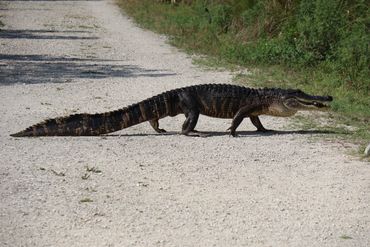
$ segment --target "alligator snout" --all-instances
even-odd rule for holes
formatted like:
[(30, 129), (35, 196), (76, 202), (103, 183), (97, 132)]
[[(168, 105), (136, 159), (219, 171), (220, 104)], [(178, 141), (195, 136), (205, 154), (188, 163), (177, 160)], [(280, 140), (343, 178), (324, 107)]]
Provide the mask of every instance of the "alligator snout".
[(326, 101), (333, 101), (333, 97), (331, 96), (326, 96)]

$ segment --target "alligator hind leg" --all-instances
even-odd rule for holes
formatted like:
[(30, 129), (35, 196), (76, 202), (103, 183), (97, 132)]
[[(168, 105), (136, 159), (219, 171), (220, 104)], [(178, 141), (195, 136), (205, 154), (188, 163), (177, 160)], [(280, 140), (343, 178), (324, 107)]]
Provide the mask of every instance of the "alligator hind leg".
[(163, 129), (161, 129), (159, 128), (159, 124), (158, 119), (154, 119), (149, 121), (150, 124), (157, 133), (164, 133), (167, 131)]
[(237, 113), (235, 117), (234, 116), (231, 126), (226, 130), (230, 130), (230, 135), (234, 137), (236, 137), (237, 136), (236, 131), (237, 128), (243, 120), (244, 118), (244, 116), (243, 115), (239, 113), (239, 114)]
[(199, 107), (196, 99), (193, 94), (188, 93), (184, 92), (179, 94), (179, 105), (185, 115), (186, 119), (183, 124), (181, 133), (188, 136), (202, 136), (201, 133), (195, 131), (194, 129), (197, 123), (199, 116), (200, 112), (199, 111)]
[(265, 128), (264, 127), (261, 122), (258, 116), (251, 116), (250, 119), (252, 123), (257, 129), (257, 131), (265, 132), (272, 131)]

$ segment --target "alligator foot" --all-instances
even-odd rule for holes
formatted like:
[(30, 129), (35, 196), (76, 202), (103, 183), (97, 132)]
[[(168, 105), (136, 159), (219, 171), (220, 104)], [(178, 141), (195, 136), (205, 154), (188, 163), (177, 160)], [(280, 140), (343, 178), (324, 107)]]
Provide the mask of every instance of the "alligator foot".
[(235, 129), (231, 129), (233, 128), (231, 127), (226, 130), (231, 132), (229, 134), (229, 135), (235, 137), (239, 136), (236, 134), (236, 130)]
[(157, 133), (164, 133), (167, 132), (163, 129), (159, 128), (159, 124), (158, 119), (153, 119), (149, 121), (150, 124)]
[(154, 130), (158, 133), (164, 133), (168, 132), (164, 129), (161, 129), (159, 128)]

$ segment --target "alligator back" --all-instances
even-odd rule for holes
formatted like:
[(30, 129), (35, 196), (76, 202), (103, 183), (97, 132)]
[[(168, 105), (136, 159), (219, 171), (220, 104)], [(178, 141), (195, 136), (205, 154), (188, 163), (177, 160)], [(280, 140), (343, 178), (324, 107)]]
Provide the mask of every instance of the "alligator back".
[(194, 98), (197, 102), (197, 106), (199, 107), (200, 114), (218, 118), (233, 118), (242, 105), (246, 104), (246, 101), (253, 101), (255, 97), (251, 97), (258, 94), (258, 90), (250, 88), (235, 85), (221, 84), (207, 84), (205, 85), (201, 85), (195, 88)]

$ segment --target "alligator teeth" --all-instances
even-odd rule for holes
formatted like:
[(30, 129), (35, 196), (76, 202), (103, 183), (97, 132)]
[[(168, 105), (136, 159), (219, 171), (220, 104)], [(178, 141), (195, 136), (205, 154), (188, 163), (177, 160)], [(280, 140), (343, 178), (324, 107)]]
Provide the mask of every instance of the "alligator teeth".
[(306, 105), (312, 105), (318, 108), (330, 107), (329, 106), (329, 105), (324, 104), (320, 102), (315, 101), (309, 102), (302, 101), (300, 102)]
[(313, 105), (319, 108), (326, 107), (327, 107), (329, 106), (319, 102), (313, 102)]

